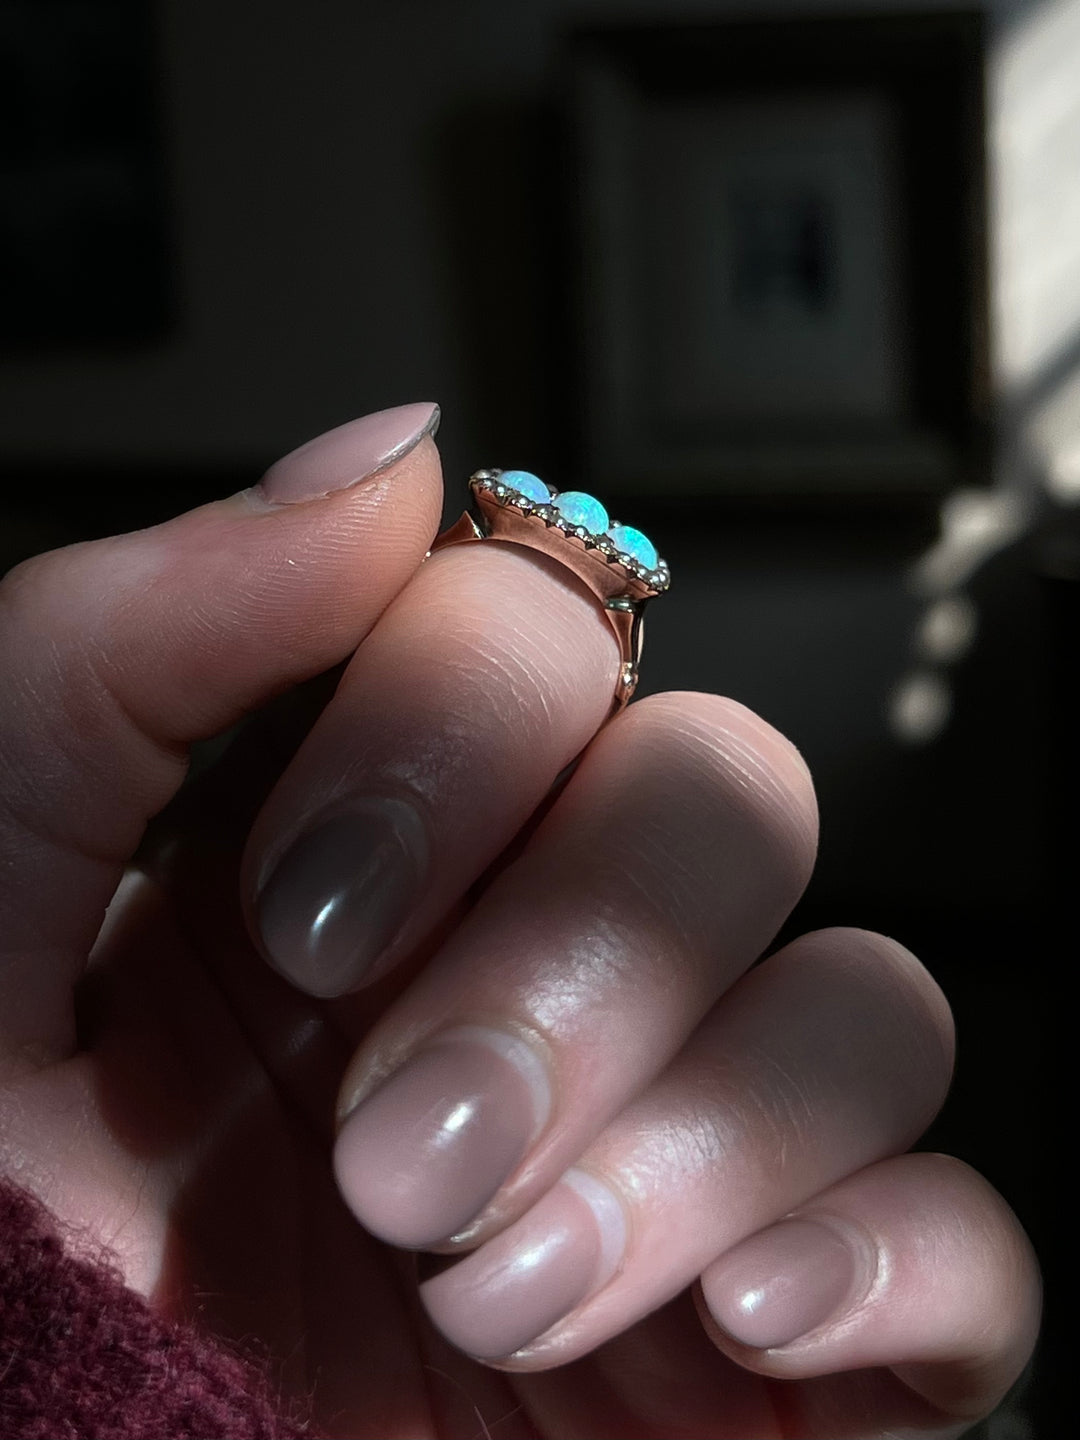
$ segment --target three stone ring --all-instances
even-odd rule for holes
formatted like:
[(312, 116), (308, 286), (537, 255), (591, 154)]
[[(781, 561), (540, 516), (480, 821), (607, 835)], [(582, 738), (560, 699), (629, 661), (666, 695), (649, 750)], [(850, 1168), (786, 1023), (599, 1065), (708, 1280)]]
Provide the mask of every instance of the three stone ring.
[(637, 685), (643, 638), (643, 613), (646, 602), (670, 588), (670, 571), (650, 540), (636, 528), (610, 521), (605, 507), (591, 495), (580, 491), (555, 491), (530, 471), (486, 469), (477, 471), (470, 479), (471, 508), (432, 543), (432, 552), (453, 544), (492, 539), (526, 546), (544, 552), (574, 573), (596, 597), (611, 624), (620, 648), (620, 667), (613, 704), (613, 714), (623, 709)]

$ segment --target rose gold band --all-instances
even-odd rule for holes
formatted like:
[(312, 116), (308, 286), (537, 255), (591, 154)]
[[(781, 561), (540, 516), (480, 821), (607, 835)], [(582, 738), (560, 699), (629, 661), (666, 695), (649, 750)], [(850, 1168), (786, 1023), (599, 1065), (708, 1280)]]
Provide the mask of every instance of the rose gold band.
[(553, 506), (532, 502), (499, 483), (500, 470), (480, 470), (470, 478), (471, 508), (454, 524), (439, 534), (431, 546), (431, 553), (451, 545), (493, 539), (525, 546), (546, 554), (573, 572), (596, 597), (619, 643), (621, 661), (612, 710), (613, 715), (625, 706), (637, 686), (643, 639), (643, 613), (646, 602), (667, 589), (670, 577), (663, 561), (659, 571), (648, 571), (629, 556), (620, 555), (606, 535), (589, 534), (580, 526), (569, 525)]

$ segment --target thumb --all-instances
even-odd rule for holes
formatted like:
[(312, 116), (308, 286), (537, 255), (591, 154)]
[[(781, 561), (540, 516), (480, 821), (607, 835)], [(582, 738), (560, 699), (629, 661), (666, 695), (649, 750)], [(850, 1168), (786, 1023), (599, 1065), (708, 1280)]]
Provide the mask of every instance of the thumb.
[(36, 1063), (61, 1058), (74, 1046), (73, 989), (123, 870), (149, 818), (168, 802), (184, 776), (189, 742), (220, 732), (270, 697), (342, 660), (354, 649), (424, 558), (441, 512), (440, 470), (432, 437), (440, 413), (435, 405), (417, 403), (363, 418), (317, 438), (275, 464), (255, 488), (144, 531), (51, 552), (17, 566), (0, 588), (0, 839), (0, 1069), (32, 1053)]

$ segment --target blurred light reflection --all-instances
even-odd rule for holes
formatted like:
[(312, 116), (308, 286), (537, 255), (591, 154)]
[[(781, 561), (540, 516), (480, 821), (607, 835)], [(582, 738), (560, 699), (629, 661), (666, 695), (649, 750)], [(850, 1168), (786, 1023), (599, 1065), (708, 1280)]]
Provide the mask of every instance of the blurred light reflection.
[(954, 664), (971, 648), (978, 625), (978, 618), (975, 604), (966, 595), (947, 595), (930, 604), (924, 612), (917, 629), (915, 646), (917, 654), (926, 661), (938, 664)]
[(929, 670), (913, 671), (901, 680), (893, 694), (889, 708), (889, 726), (895, 737), (907, 745), (925, 744), (937, 738), (946, 727), (952, 710), (952, 692), (947, 679), (939, 673)]
[(989, 558), (1023, 534), (1029, 522), (1032, 506), (1027, 497), (1014, 491), (1003, 489), (989, 491), (959, 490), (946, 497), (941, 506), (941, 532), (939, 538), (917, 562), (910, 577), (916, 593), (934, 597), (964, 584)]

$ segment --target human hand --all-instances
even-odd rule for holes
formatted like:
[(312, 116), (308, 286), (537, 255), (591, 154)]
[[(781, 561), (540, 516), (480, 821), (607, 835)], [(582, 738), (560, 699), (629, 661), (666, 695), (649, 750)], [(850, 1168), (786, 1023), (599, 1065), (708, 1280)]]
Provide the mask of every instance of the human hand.
[[(1016, 1218), (982, 1178), (950, 1157), (906, 1153), (942, 1104), (953, 1058), (949, 1009), (930, 975), (893, 940), (849, 929), (807, 935), (755, 966), (801, 892), (813, 863), (817, 824), (810, 777), (790, 743), (735, 702), (697, 693), (651, 696), (605, 725), (619, 656), (594, 600), (556, 563), (513, 545), (454, 547), (422, 563), (440, 516), (439, 465), (424, 411), (409, 409), (336, 431), (275, 465), (262, 487), (145, 532), (39, 556), (4, 581), (0, 614), (0, 914), (4, 928), (0, 1168), (115, 1251), (127, 1282), (161, 1309), (268, 1348), (288, 1394), (314, 1398), (317, 1425), (335, 1436), (821, 1437), (956, 1436), (993, 1407), (1027, 1362), (1039, 1320), (1037, 1268)], [(146, 825), (181, 785), (188, 744), (220, 733), (260, 706), (268, 709), (169, 809), (100, 922)], [(302, 685), (351, 657), (332, 700), (309, 726)], [(458, 1262), (418, 1277), (413, 1250), (437, 1250)], [(584, 750), (574, 775), (551, 803), (554, 780)]]

